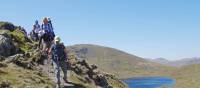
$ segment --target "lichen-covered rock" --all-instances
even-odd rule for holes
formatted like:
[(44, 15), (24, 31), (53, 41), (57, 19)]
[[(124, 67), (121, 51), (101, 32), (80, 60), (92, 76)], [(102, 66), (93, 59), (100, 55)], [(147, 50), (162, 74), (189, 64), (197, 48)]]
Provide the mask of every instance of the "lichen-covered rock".
[(70, 55), (71, 54), (69, 54), (68, 58), (69, 56), (70, 69), (76, 73), (77, 75), (81, 75), (85, 81), (84, 82), (86, 81), (86, 83), (93, 83), (97, 86), (99, 86), (103, 88), (126, 88), (127, 86), (123, 84), (120, 80), (115, 77), (115, 76), (104, 73), (98, 70), (98, 67), (95, 65), (91, 65), (86, 62), (86, 60), (81, 60), (77, 59), (75, 55)]
[(16, 53), (16, 49), (13, 43), (12, 44), (12, 40), (7, 34), (3, 33), (5, 34), (0, 34), (0, 55), (4, 56), (8, 56), (12, 55)]
[(10, 56), (6, 58), (5, 62), (8, 63), (14, 62), (15, 60), (19, 58), (23, 58), (25, 56), (22, 54), (16, 54), (11, 56)]
[(10, 82), (6, 81), (4, 81), (0, 83), (0, 88), (13, 88), (9, 85), (11, 85)]

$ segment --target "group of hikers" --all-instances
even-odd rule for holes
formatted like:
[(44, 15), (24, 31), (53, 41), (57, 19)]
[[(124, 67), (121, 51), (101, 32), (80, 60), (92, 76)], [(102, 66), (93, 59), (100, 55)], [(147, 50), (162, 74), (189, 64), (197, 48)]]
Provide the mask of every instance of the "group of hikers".
[[(39, 20), (36, 20), (34, 26), (33, 24), (33, 29), (30, 34), (32, 40), (33, 39), (35, 41), (39, 41), (39, 48), (42, 48), (42, 51), (46, 51), (43, 49), (45, 49), (49, 48), (52, 43), (53, 39), (54, 41), (55, 34), (53, 30), (53, 25), (52, 27), (51, 19), (46, 17), (43, 19), (41, 26), (38, 21)], [(44, 44), (43, 46), (40, 44)]]
[[(47, 54), (48, 54), (48, 62), (50, 61), (52, 62), (54, 69), (56, 80), (56, 88), (61, 88), (60, 73), (60, 68), (61, 68), (64, 74), (63, 80), (67, 83), (68, 83), (67, 76), (67, 52), (66, 52), (64, 44), (61, 41), (60, 37), (55, 35), (52, 23), (50, 18), (45, 17), (42, 21), (42, 24), (39, 24), (38, 20), (36, 20), (34, 26), (33, 24), (33, 29), (30, 34), (31, 39), (39, 42), (39, 49), (43, 52)], [(52, 64), (51, 63), (47, 63), (50, 64)]]

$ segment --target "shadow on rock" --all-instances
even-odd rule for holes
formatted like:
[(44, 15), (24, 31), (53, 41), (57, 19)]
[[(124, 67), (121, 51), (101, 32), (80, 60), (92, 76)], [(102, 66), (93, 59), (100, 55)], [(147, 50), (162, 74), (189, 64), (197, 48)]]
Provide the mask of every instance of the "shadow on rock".
[(72, 85), (68, 86), (64, 86), (63, 88), (87, 88), (84, 86), (76, 83), (70, 82), (67, 83)]

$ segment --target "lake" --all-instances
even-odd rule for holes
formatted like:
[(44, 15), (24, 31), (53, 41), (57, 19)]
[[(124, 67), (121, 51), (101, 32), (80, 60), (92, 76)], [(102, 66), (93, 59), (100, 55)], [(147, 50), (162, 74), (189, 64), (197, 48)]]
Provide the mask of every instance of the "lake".
[(173, 87), (175, 84), (175, 80), (171, 78), (165, 77), (134, 77), (136, 78), (131, 78), (126, 80), (122, 80), (127, 84), (128, 84), (129, 88), (161, 88), (159, 87), (163, 88), (161, 87), (168, 88), (173, 88)]

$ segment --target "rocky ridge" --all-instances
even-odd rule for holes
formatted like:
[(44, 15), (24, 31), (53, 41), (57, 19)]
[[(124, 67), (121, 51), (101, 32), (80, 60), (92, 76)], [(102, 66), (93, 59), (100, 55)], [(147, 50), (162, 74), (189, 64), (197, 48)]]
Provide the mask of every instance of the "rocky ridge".
[[(0, 23), (0, 88), (50, 88), (54, 88), (55, 86), (55, 81), (49, 76), (47, 72), (44, 71), (45, 67), (45, 59), (47, 59), (47, 55), (43, 54), (38, 48), (37, 50), (38, 43), (32, 41), (18, 29), (19, 28), (10, 23), (6, 22), (7, 23), (1, 22)], [(72, 88), (120, 88), (126, 88), (127, 86), (114, 76), (114, 75), (99, 71), (97, 66), (88, 64), (86, 60), (83, 60), (77, 59), (76, 55), (71, 52), (68, 54), (69, 62), (70, 75), (69, 78), (72, 85)], [(68, 86), (63, 86), (64, 88)]]

